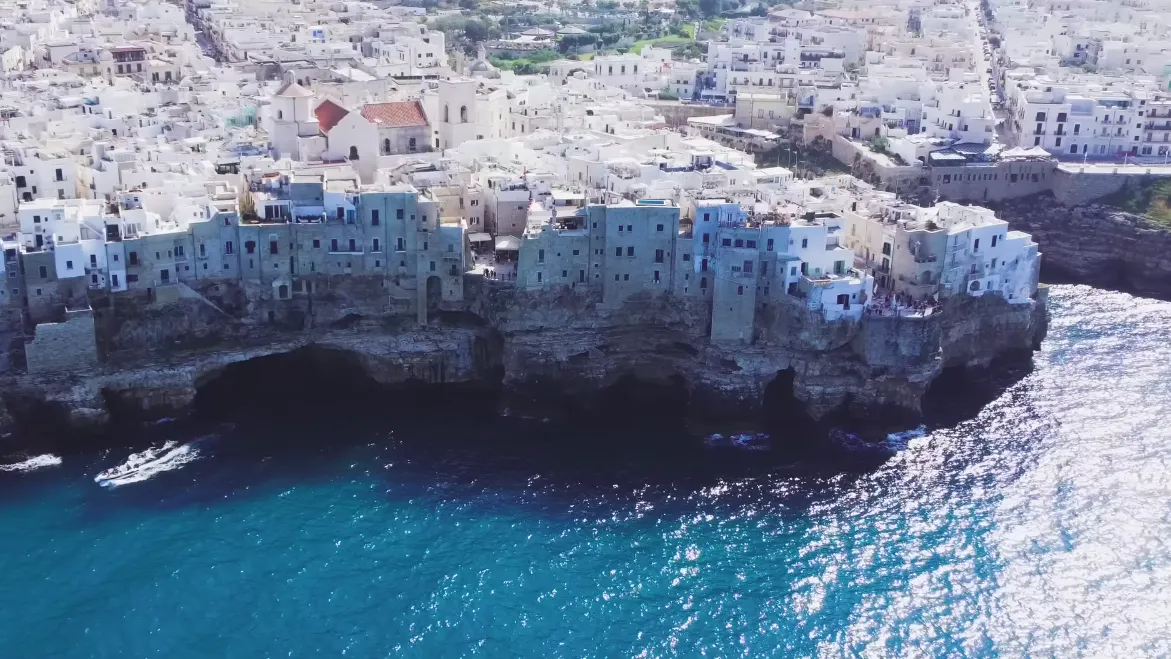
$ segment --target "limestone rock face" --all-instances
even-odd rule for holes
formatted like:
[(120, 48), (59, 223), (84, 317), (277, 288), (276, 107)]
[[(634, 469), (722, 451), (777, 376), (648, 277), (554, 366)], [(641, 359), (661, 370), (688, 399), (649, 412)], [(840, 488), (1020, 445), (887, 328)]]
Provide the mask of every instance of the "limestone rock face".
[(1166, 298), (1171, 297), (1171, 232), (1152, 223), (1147, 219), (1103, 205), (1089, 205), (1069, 208), (1059, 205), (1049, 194), (997, 207), (998, 215), (1009, 223), (1011, 229), (1029, 232), (1038, 243), (1043, 256), (1043, 271), (1053, 276), (1086, 284), (1124, 290)]
[[(117, 417), (145, 418), (181, 415), (190, 410), (201, 387), (224, 375), (230, 365), (311, 346), (333, 351), (388, 388), (407, 383), (474, 383), (501, 387), (503, 406), (518, 414), (542, 414), (568, 407), (588, 411), (601, 391), (625, 378), (686, 388), (690, 411), (697, 416), (751, 418), (764, 412), (765, 391), (780, 376), (791, 382), (791, 394), (814, 420), (841, 414), (862, 417), (888, 409), (916, 415), (930, 383), (949, 365), (982, 365), (1007, 352), (1033, 349), (1046, 330), (1045, 290), (1034, 300), (1013, 305), (998, 297), (949, 299), (940, 312), (926, 318), (864, 317), (861, 322), (828, 322), (788, 296), (759, 306), (752, 341), (734, 344), (711, 343), (709, 306), (702, 301), (648, 295), (611, 308), (590, 294), (563, 288), (529, 292), (469, 275), (464, 303), (440, 310), (430, 324), (422, 326), (400, 315), (377, 317), (346, 312), (346, 322), (332, 321), (328, 327), (243, 324), (216, 309), (200, 312), (200, 346), (183, 342), (178, 322), (157, 309), (137, 320), (119, 320), (113, 335), (120, 346), (134, 343), (141, 348), (109, 350), (103, 363), (81, 372), (7, 376), (0, 384), (0, 429), (51, 419), (59, 427), (81, 430), (100, 428)], [(185, 314), (191, 310), (181, 305), (172, 313)]]

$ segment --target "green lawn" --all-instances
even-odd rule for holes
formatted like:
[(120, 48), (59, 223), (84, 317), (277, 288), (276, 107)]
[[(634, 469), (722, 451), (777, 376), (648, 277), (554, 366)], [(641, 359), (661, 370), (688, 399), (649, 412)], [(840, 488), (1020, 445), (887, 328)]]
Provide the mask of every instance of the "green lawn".
[(1102, 199), (1101, 203), (1118, 207), (1124, 211), (1144, 216), (1154, 223), (1171, 229), (1171, 180), (1164, 179), (1133, 187), (1129, 187), (1119, 192)]
[(693, 41), (694, 37), (691, 38), (675, 35), (668, 36), (655, 39), (636, 41), (626, 52), (638, 54), (642, 48), (648, 45), (669, 47), (673, 45), (682, 45)]
[(726, 22), (726, 19), (716, 17), (704, 23), (704, 29), (708, 31), (715, 32), (720, 31)]

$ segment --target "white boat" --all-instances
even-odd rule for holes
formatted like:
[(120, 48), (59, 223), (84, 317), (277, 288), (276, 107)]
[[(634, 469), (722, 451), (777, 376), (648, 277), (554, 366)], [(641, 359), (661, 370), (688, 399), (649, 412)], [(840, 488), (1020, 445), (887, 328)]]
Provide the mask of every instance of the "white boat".
[(146, 480), (159, 473), (175, 469), (197, 458), (199, 454), (191, 444), (180, 445), (173, 441), (169, 441), (160, 447), (147, 449), (139, 453), (131, 454), (125, 463), (101, 472), (94, 478), (95, 482), (104, 487), (116, 487)]

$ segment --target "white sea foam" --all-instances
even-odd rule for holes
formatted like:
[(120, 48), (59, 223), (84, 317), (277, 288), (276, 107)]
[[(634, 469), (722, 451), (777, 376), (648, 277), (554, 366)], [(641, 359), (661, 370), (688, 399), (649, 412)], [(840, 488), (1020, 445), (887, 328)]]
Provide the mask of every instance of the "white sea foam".
[(148, 449), (139, 453), (131, 454), (125, 463), (99, 473), (95, 478), (95, 482), (104, 487), (117, 487), (147, 480), (159, 474), (177, 469), (199, 457), (198, 450), (190, 443), (180, 445), (173, 441), (168, 441), (163, 446)]
[(918, 427), (904, 431), (888, 434), (886, 440), (887, 443), (897, 450), (905, 449), (912, 440), (927, 436), (927, 429), (925, 425), (919, 425)]
[(6, 471), (25, 472), (48, 467), (60, 465), (63, 461), (60, 457), (50, 454), (42, 454), (16, 463), (0, 465), (0, 471)]

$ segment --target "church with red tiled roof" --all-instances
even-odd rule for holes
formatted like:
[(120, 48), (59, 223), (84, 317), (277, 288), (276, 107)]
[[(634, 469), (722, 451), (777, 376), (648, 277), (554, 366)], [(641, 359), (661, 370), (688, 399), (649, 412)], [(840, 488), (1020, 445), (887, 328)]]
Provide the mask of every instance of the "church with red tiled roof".
[(314, 112), (322, 134), (326, 136), (330, 155), (347, 158), (359, 165), (359, 171), (376, 167), (378, 156), (399, 155), (429, 151), (431, 129), (421, 103), (417, 100), (366, 104), (355, 110), (348, 109), (330, 100), (325, 100), (317, 106)]

